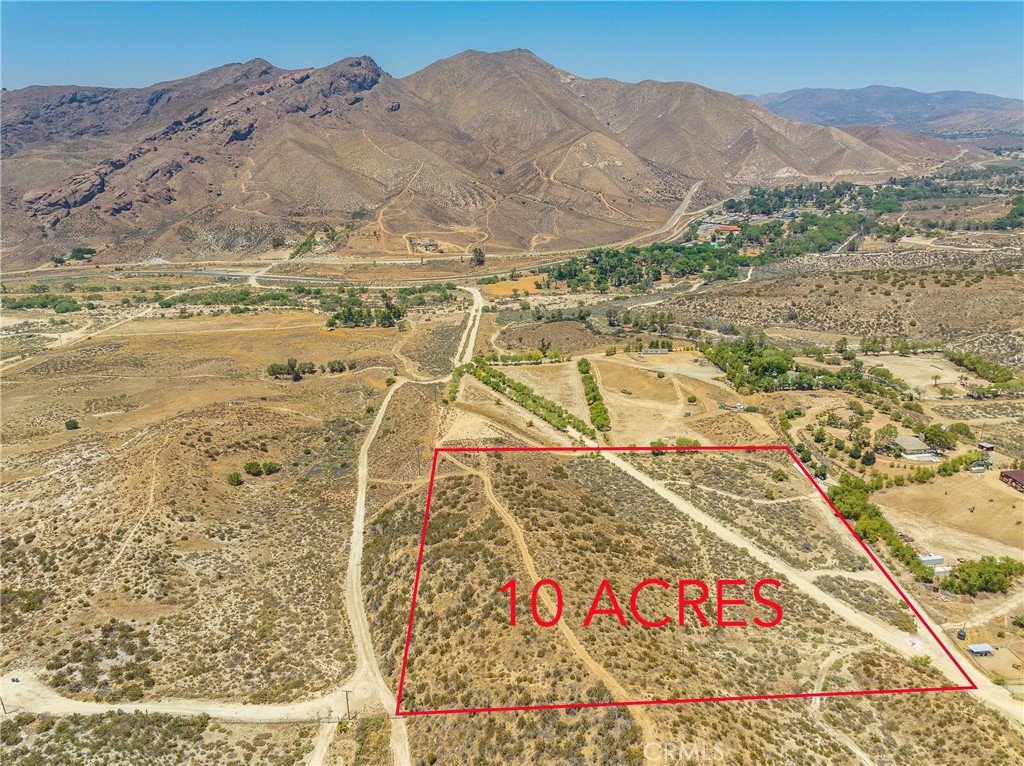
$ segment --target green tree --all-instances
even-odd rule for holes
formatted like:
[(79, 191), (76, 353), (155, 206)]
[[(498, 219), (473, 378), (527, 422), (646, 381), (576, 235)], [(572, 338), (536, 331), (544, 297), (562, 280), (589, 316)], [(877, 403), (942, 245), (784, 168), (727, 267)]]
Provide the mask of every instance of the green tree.
[(948, 430), (944, 430), (940, 425), (930, 425), (924, 429), (923, 435), (923, 439), (932, 449), (943, 450), (950, 450), (956, 448), (957, 438), (957, 433)]
[(243, 482), (240, 472), (230, 472), (227, 477), (227, 483), (231, 486), (240, 486)]
[(249, 461), (244, 465), (243, 470), (248, 474), (255, 477), (263, 475), (263, 468), (260, 462), (256, 461)]
[(876, 450), (884, 449), (893, 443), (898, 434), (898, 430), (894, 423), (888, 423), (875, 431), (874, 438), (874, 445)]
[(76, 430), (80, 427), (77, 419), (71, 419), (65, 420), (65, 428), (68, 430)]

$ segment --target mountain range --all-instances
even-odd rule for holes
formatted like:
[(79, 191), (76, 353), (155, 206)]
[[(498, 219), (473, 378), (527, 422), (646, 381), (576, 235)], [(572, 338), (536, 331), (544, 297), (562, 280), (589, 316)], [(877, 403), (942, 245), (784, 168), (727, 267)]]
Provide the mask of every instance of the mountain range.
[(767, 107), (780, 116), (799, 121), (828, 126), (870, 125), (893, 128), (928, 135), (958, 138), (988, 138), (1007, 134), (1017, 136), (1017, 145), (1024, 141), (1024, 100), (966, 91), (948, 91), (925, 93), (909, 89), (874, 85), (858, 89), (842, 89), (808, 88), (748, 97)]
[(353, 57), (319, 69), (283, 70), (259, 59), (140, 89), (57, 86), (30, 87), (2, 93), (2, 241), (5, 266), (37, 264), (77, 246), (101, 247), (106, 260), (137, 260), (140, 256), (192, 261), (267, 250), (274, 238), (301, 239), (314, 225), (345, 223), (338, 244), (347, 253), (411, 253), (413, 241), (431, 237), (447, 252), (463, 252), (478, 244), (489, 252), (543, 252), (615, 242), (660, 227), (686, 199), (691, 210), (749, 185), (837, 179), (882, 179), (952, 161), (978, 161), (985, 153), (944, 142), (893, 133), (847, 131), (789, 120), (750, 100), (685, 82), (624, 82), (576, 77), (521, 49), (497, 53), (466, 51), (403, 78), (392, 78), (367, 56)]

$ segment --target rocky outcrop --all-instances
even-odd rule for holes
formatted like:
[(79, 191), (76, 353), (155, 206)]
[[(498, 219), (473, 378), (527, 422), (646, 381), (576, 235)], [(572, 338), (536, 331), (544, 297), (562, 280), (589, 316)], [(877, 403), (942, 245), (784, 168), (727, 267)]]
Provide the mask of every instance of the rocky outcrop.
[(101, 168), (94, 168), (73, 176), (60, 186), (51, 190), (35, 190), (24, 194), (23, 201), (28, 207), (32, 216), (46, 218), (49, 225), (54, 226), (74, 208), (85, 204), (105, 190), (105, 174)]
[(247, 126), (243, 128), (233, 130), (224, 145), (227, 145), (235, 142), (248, 140), (256, 127), (255, 122), (249, 122)]
[[(106, 180), (109, 174), (123, 168), (140, 157), (152, 151), (149, 147), (139, 146), (132, 148), (123, 154), (109, 159), (97, 166), (72, 176), (58, 187), (47, 190), (33, 190), (25, 194), (22, 199), (32, 218), (44, 218), (51, 227), (55, 226), (75, 208), (84, 205), (106, 190)], [(150, 174), (149, 179), (161, 173), (168, 179), (182, 167), (177, 161), (171, 161), (160, 166)]]

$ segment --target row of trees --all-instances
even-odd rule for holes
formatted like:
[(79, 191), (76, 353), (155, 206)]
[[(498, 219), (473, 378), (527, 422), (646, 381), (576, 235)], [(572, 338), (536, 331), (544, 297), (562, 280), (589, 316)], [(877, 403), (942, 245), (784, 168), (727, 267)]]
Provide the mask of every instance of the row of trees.
[(288, 377), (295, 381), (302, 380), (303, 376), (314, 374), (318, 371), (322, 373), (326, 372), (339, 373), (356, 369), (356, 363), (352, 361), (346, 363), (344, 360), (337, 359), (318, 366), (311, 361), (299, 362), (294, 358), (289, 358), (286, 363), (275, 363), (267, 366), (267, 373), (275, 378)]
[(884, 540), (894, 557), (908, 567), (918, 580), (924, 582), (933, 582), (933, 571), (922, 563), (915, 549), (900, 538), (891, 524), (885, 519), (877, 505), (869, 501), (870, 487), (865, 481), (857, 477), (845, 473), (840, 476), (839, 484), (829, 489), (829, 498), (844, 517), (854, 522), (854, 528), (857, 535), (867, 543), (874, 544), (880, 539)]
[[(908, 567), (920, 582), (933, 582), (934, 571), (922, 563), (915, 549), (901, 539), (876, 504), (870, 502), (869, 496), (874, 486), (857, 477), (843, 473), (838, 484), (830, 489), (829, 498), (844, 517), (854, 522), (856, 534), (871, 545), (882, 538), (895, 558)], [(976, 595), (980, 592), (1006, 592), (1013, 583), (1013, 578), (1024, 574), (1024, 563), (1005, 557), (998, 559), (985, 555), (979, 560), (958, 564), (949, 575), (940, 581), (939, 587), (951, 593)]]
[(1017, 392), (1024, 391), (1024, 378), (1015, 376), (1013, 371), (1007, 367), (991, 361), (977, 354), (946, 348), (943, 353), (952, 362), (957, 365), (973, 372), (992, 383), (994, 387), (1010, 392)]
[(591, 365), (589, 359), (582, 358), (577, 361), (577, 366), (582, 378), (586, 399), (589, 409), (590, 420), (595, 429), (599, 431), (608, 431), (611, 427), (610, 417), (598, 385), (594, 377), (591, 373)]
[(596, 431), (585, 422), (556, 403), (539, 395), (530, 387), (511, 378), (480, 360), (464, 367), (460, 372), (471, 372), (476, 378), (489, 387), (515, 401), (532, 413), (559, 430), (567, 431), (569, 427), (592, 438), (596, 437)]

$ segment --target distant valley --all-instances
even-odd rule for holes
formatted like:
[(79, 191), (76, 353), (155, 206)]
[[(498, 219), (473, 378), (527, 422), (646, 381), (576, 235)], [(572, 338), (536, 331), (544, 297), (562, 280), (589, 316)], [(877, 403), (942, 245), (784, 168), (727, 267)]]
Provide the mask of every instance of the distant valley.
[(909, 89), (876, 85), (858, 89), (805, 88), (780, 93), (769, 93), (758, 96), (747, 96), (787, 119), (827, 126), (869, 125), (893, 128), (914, 133), (974, 142), (982, 146), (1018, 146), (1024, 143), (1024, 100), (967, 91), (948, 91), (924, 93)]

